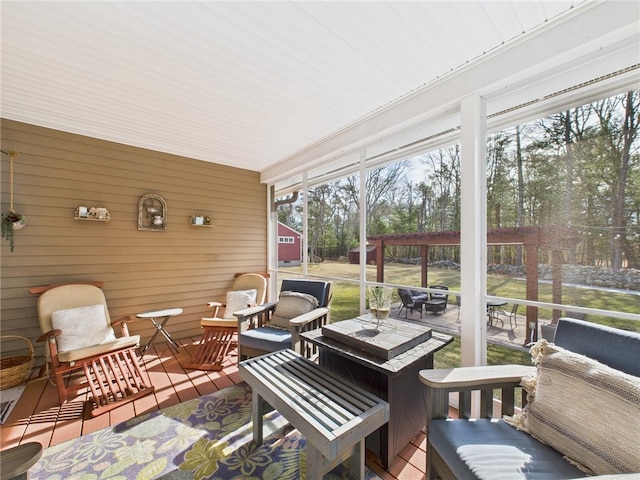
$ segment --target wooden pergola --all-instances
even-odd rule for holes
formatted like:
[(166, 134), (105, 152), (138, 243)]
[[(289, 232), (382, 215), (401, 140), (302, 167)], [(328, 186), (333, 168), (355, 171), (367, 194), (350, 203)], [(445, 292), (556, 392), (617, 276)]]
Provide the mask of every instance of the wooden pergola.
[[(538, 275), (539, 253), (541, 248), (551, 250), (552, 276), (552, 303), (562, 304), (562, 266), (564, 262), (564, 251), (574, 247), (577, 241), (576, 232), (565, 226), (532, 226), (528, 227), (495, 228), (487, 230), (487, 245), (523, 245), (526, 264), (526, 299), (538, 301)], [(460, 246), (460, 231), (442, 231), (417, 233), (367, 236), (367, 240), (370, 246), (376, 246), (377, 282), (384, 283), (384, 255), (385, 247), (400, 246), (420, 246), (421, 258), (421, 279), (423, 288), (428, 286), (428, 252), (430, 247), (439, 246)], [(526, 338), (537, 340), (538, 308), (534, 306), (526, 306)], [(553, 309), (552, 323), (557, 323), (562, 311)], [(533, 335), (530, 327), (532, 323), (536, 325)]]

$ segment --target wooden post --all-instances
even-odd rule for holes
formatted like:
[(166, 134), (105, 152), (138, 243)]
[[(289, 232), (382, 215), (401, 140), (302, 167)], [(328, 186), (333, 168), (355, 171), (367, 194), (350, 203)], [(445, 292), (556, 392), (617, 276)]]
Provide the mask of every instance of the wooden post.
[[(562, 251), (555, 249), (552, 252), (552, 302), (558, 304), (562, 304), (562, 289), (563, 267), (564, 256)], [(558, 309), (553, 309), (552, 318), (552, 324), (557, 324), (558, 321), (561, 315), (561, 311)]]
[(376, 247), (376, 255), (377, 273), (377, 277), (376, 281), (380, 283), (384, 283), (384, 252), (385, 246), (384, 241), (380, 241), (380, 242)]
[(421, 287), (428, 287), (428, 257), (429, 245), (421, 245)]
[[(526, 299), (538, 301), (538, 241), (528, 243), (525, 238), (526, 267)], [(538, 340), (538, 307), (528, 305), (526, 308), (526, 332), (525, 345), (532, 341), (534, 342)]]

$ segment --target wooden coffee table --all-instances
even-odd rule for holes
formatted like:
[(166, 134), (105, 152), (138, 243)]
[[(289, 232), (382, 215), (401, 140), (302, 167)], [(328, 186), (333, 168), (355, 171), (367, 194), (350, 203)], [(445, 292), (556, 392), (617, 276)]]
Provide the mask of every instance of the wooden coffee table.
[[(338, 377), (360, 386), (389, 403), (390, 409), (390, 417), (389, 422), (367, 437), (366, 443), (368, 448), (380, 456), (384, 468), (388, 470), (399, 452), (422, 430), (426, 422), (426, 405), (418, 371), (433, 368), (433, 354), (453, 341), (453, 337), (435, 332), (431, 332), (431, 338), (389, 359), (367, 352), (362, 348), (341, 342), (323, 335), (322, 328), (300, 334), (305, 340), (318, 346), (320, 351), (319, 362), (321, 367), (330, 371)], [(430, 328), (420, 323), (405, 320), (389, 319), (385, 321), (400, 331), (407, 328), (426, 330)], [(347, 321), (364, 323), (365, 317), (358, 317)], [(391, 343), (387, 348), (395, 348)]]

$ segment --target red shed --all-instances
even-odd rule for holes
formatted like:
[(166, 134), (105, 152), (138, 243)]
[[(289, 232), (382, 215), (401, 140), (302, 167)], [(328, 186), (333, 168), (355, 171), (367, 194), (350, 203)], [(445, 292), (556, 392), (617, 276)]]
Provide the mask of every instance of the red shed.
[[(376, 264), (376, 246), (367, 246), (366, 251), (366, 264)], [(355, 247), (349, 251), (349, 262), (352, 264), (359, 264), (360, 260), (360, 247)]]
[(289, 266), (300, 265), (302, 257), (302, 244), (301, 240), (302, 236), (299, 232), (287, 226), (280, 222), (278, 222), (278, 265), (281, 266), (287, 265)]

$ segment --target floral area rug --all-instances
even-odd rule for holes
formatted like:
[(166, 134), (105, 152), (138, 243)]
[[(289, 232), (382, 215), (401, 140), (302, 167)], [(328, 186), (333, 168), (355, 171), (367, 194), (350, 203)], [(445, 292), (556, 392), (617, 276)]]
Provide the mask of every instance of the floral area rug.
[[(30, 471), (32, 480), (165, 479), (265, 479), (306, 479), (305, 439), (275, 410), (264, 417), (264, 443), (259, 447), (252, 441), (251, 418), (251, 388), (244, 382), (235, 386), (148, 414), (67, 442), (45, 449), (40, 460)], [(337, 480), (346, 478), (346, 470), (339, 466), (329, 475)], [(367, 469), (367, 480), (380, 479), (377, 475)]]

